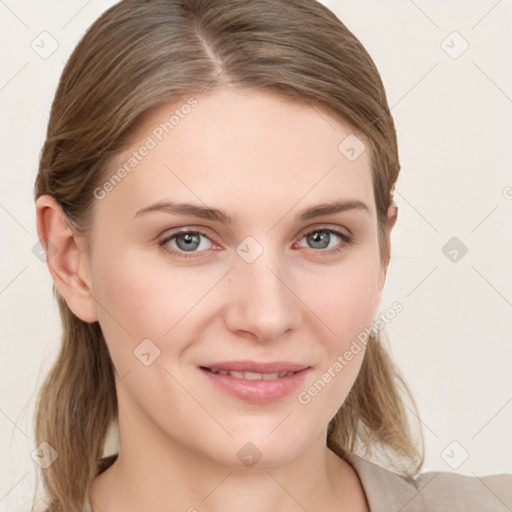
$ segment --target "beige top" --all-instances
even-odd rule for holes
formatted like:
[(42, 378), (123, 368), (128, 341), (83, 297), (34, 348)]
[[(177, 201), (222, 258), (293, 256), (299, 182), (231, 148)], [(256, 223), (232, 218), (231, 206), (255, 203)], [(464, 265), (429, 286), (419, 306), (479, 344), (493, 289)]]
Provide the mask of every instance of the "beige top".
[(410, 482), (403, 477), (353, 453), (353, 466), (361, 481), (365, 491), (371, 512), (512, 512), (512, 474), (499, 474), (480, 477), (476, 476), (467, 476), (455, 473), (431, 471), (419, 475), (414, 482)]

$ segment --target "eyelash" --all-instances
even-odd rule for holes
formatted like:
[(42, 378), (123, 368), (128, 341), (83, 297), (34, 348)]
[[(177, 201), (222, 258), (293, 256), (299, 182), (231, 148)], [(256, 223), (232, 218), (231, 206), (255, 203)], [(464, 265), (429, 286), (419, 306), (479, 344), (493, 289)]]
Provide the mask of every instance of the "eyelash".
[[(322, 226), (306, 232), (299, 238), (299, 241), (308, 235), (318, 232), (327, 232), (335, 235), (341, 238), (342, 242), (333, 248), (324, 250), (320, 249), (317, 250), (310, 248), (316, 252), (321, 252), (328, 255), (334, 254), (339, 252), (347, 245), (351, 244), (353, 241), (353, 237), (327, 226)], [(188, 229), (190, 230), (181, 230), (173, 233), (162, 240), (158, 244), (164, 252), (180, 257), (187, 258), (199, 257), (206, 251), (193, 252), (187, 253), (184, 251), (179, 251), (169, 248), (167, 243), (172, 240), (178, 235), (190, 233), (198, 234), (209, 239), (209, 236), (205, 233), (199, 230)]]

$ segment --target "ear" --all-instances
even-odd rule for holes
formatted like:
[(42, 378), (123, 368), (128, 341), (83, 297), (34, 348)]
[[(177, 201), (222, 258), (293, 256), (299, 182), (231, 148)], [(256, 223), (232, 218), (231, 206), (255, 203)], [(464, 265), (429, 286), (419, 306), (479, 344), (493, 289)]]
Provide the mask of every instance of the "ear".
[(382, 264), (380, 273), (379, 278), (379, 290), (382, 290), (384, 286), (388, 267), (390, 259), (391, 245), (391, 233), (394, 226), (396, 222), (398, 213), (398, 207), (394, 200), (388, 210), (388, 223), (387, 227), (386, 232), (387, 241), (389, 249), (389, 254), (387, 254), (385, 259)]
[(73, 232), (68, 223), (61, 207), (53, 197), (48, 195), (42, 195), (36, 201), (37, 231), (40, 242), (45, 252), (47, 265), (56, 285), (72, 312), (83, 321), (91, 323), (97, 321), (98, 317), (90, 283), (90, 263), (87, 251), (80, 247), (82, 240), (78, 235)]

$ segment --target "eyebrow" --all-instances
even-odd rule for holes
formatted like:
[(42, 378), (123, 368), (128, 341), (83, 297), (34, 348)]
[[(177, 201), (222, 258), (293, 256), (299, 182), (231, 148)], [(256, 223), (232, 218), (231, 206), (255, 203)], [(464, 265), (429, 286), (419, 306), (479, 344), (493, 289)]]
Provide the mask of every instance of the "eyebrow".
[[(189, 216), (219, 222), (228, 225), (232, 225), (236, 223), (236, 217), (232, 216), (226, 212), (216, 208), (206, 207), (190, 203), (167, 201), (161, 201), (141, 209), (136, 212), (134, 218), (153, 212), (162, 212), (171, 214)], [(318, 204), (300, 211), (295, 217), (295, 220), (302, 221), (325, 215), (331, 215), (342, 212), (352, 210), (359, 210), (370, 214), (370, 209), (364, 202), (354, 199), (344, 199), (335, 201)]]

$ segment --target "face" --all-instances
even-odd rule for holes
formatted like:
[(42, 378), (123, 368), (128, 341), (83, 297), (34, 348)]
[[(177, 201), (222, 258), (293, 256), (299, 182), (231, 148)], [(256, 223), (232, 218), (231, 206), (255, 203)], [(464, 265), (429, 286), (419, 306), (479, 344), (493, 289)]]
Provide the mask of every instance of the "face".
[[(92, 248), (87, 266), (96, 312), (117, 371), (121, 441), (157, 433), (159, 441), (226, 465), (242, 465), (240, 449), (262, 453), (260, 464), (272, 465), (291, 460), (320, 437), (351, 389), (364, 357), (364, 344), (340, 370), (338, 363), (360, 333), (371, 324), (380, 302), (385, 270), (381, 264), (377, 234), (377, 222), (368, 150), (351, 162), (338, 148), (351, 130), (320, 111), (261, 92), (218, 90), (191, 103), (159, 107), (139, 125), (129, 148), (112, 165), (106, 178), (118, 175), (96, 192)], [(200, 367), (214, 368), (227, 361), (294, 363), (305, 370), (279, 381), (267, 379), (255, 383), (251, 374), (216, 376)], [(334, 212), (311, 210), (321, 204), (356, 200), (360, 206)], [(177, 108), (179, 113), (169, 126), (165, 124)], [(148, 208), (168, 202), (175, 207)], [(266, 374), (281, 369), (268, 367)]]

